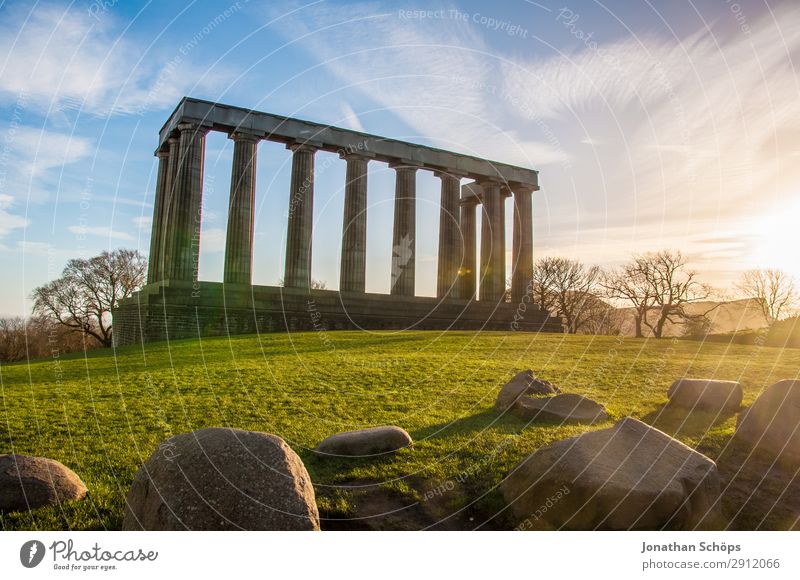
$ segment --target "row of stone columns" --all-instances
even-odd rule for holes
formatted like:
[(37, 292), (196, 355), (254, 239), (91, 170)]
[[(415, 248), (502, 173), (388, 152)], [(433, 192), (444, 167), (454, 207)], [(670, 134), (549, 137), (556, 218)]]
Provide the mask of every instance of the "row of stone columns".
[[(463, 174), (436, 172), (441, 181), (441, 189), (437, 297), (473, 299), (477, 290), (476, 207), (482, 205), (482, 221), (480, 257), (481, 278), (479, 300), (498, 303), (505, 295), (505, 198), (514, 195), (512, 295), (516, 302), (526, 295), (533, 272), (531, 186), (507, 186), (499, 181), (487, 180), (466, 187), (471, 193), (462, 195), (460, 182)], [(163, 280), (197, 281), (202, 200), (203, 155), (207, 129), (188, 123), (178, 125), (179, 137), (168, 139), (168, 149), (157, 153), (159, 160), (148, 276), (148, 283)], [(224, 283), (251, 285), (254, 234), (255, 178), (258, 135), (237, 131), (230, 135), (234, 145), (225, 256)], [(314, 158), (318, 147), (304, 143), (287, 145), (292, 152), (292, 162), (284, 284), (288, 288), (309, 289), (311, 282), (311, 266), (314, 188)], [(340, 292), (365, 293), (368, 153), (341, 153), (347, 164), (341, 251)], [(391, 281), (391, 295), (415, 296), (416, 210), (416, 172), (420, 167), (408, 161), (391, 164), (396, 173)]]

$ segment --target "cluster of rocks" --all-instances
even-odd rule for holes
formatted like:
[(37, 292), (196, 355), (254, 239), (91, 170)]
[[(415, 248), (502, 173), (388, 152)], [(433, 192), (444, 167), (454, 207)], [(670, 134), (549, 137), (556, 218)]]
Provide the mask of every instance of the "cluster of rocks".
[(531, 421), (535, 420), (565, 423), (583, 423), (590, 424), (608, 419), (608, 415), (602, 405), (586, 397), (576, 394), (562, 393), (560, 389), (551, 383), (536, 377), (530, 369), (515, 375), (501, 390), (495, 402), (495, 410), (500, 411), (509, 411), (522, 418)]
[[(655, 428), (627, 416), (612, 427), (587, 433), (538, 449), (517, 465), (499, 487), (520, 529), (552, 530), (557, 529), (584, 530), (673, 529), (678, 530), (715, 529), (720, 523), (720, 477), (715, 462)], [(793, 470), (800, 468), (800, 380), (783, 380), (767, 388), (750, 407), (739, 415), (734, 438), (752, 450), (764, 453)], [(739, 382), (684, 378), (674, 382), (668, 392), (669, 404), (692, 411), (721, 413), (738, 411), (742, 401), (742, 389)]]
[[(609, 428), (592, 431), (538, 449), (516, 466), (499, 487), (519, 529), (555, 530), (630, 529), (713, 529), (720, 524), (720, 478), (715, 462), (668, 435), (634, 418), (625, 417)], [(320, 530), (313, 484), (301, 459), (281, 438), (271, 434), (227, 428), (208, 428), (175, 436), (163, 442), (137, 472), (128, 495), (123, 530)], [(735, 439), (795, 470), (800, 467), (800, 380), (783, 380), (769, 387), (738, 418)], [(87, 489), (75, 473), (55, 460), (21, 455), (0, 455), (0, 512), (28, 510), (86, 497)], [(590, 424), (609, 418), (601, 405), (580, 395), (562, 392), (558, 387), (524, 370), (502, 388), (494, 407), (526, 419)], [(315, 452), (320, 458), (375, 458), (413, 445), (411, 436), (399, 426), (385, 426), (333, 434), (316, 445)], [(668, 392), (669, 404), (690, 410), (720, 413), (738, 411), (743, 397), (739, 382), (683, 378), (674, 382)]]

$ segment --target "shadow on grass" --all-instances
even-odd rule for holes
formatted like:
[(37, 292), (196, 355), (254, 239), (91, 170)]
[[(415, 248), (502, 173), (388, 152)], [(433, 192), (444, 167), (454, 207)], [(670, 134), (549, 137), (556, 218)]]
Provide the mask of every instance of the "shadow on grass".
[(658, 407), (650, 413), (642, 417), (642, 421), (674, 437), (694, 437), (705, 436), (715, 429), (721, 426), (736, 415), (735, 411), (710, 412), (701, 410), (692, 410), (667, 403)]
[(491, 409), (452, 421), (424, 427), (411, 432), (412, 437), (415, 441), (432, 438), (452, 437), (462, 435), (473, 435), (478, 432), (490, 430), (497, 434), (519, 434), (530, 422), (521, 419), (509, 412), (503, 413)]
[(760, 452), (754, 452), (747, 446), (733, 439), (717, 461), (723, 488), (723, 512), (726, 517), (728, 529), (739, 530), (800, 530), (800, 470), (796, 466), (782, 465), (772, 457)]

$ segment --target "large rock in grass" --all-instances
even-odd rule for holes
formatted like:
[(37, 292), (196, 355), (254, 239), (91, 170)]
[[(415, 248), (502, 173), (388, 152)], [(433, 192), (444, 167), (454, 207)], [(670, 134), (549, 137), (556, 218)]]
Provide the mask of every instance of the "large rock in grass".
[(382, 426), (340, 433), (329, 436), (316, 446), (315, 450), (319, 455), (334, 456), (361, 457), (377, 455), (394, 452), (398, 450), (412, 445), (413, 441), (409, 434), (402, 428), (395, 426)]
[(181, 434), (164, 441), (137, 473), (127, 498), (127, 507), (123, 523), (123, 530), (319, 530), (319, 519), (312, 483), (302, 461), (282, 439), (270, 434), (226, 428), (207, 428), (190, 433)]
[(548, 396), (560, 393), (560, 390), (550, 382), (537, 378), (531, 370), (526, 370), (515, 375), (501, 390), (497, 397), (494, 408), (498, 411), (506, 411), (512, 408), (521, 399), (525, 397), (536, 396)]
[(736, 412), (741, 405), (743, 394), (741, 384), (735, 381), (704, 379), (695, 379), (683, 378), (675, 381), (668, 391), (670, 405), (674, 405), (693, 410), (694, 409), (713, 412)]
[(684, 530), (714, 528), (719, 516), (718, 499), (720, 491), (719, 476), (714, 462), (664, 433), (634, 419), (625, 418), (610, 428), (583, 434), (540, 449), (521, 462), (501, 485), (501, 490), (515, 517), (518, 529), (552, 530), (557, 529), (580, 530), (608, 529), (615, 530), (646, 530), (667, 529)]
[(513, 409), (514, 413), (524, 419), (529, 420), (548, 421), (562, 423), (584, 423), (589, 424), (606, 420), (608, 416), (603, 406), (587, 397), (575, 394), (561, 394), (551, 397), (538, 398), (524, 397), (519, 399)]
[(87, 494), (87, 489), (79, 477), (71, 470), (62, 464), (52, 459), (15, 454), (10, 455), (0, 455), (0, 512), (23, 511), (46, 506), (57, 505), (64, 501), (81, 499)]
[(783, 465), (795, 469), (800, 467), (800, 380), (782, 380), (768, 387), (749, 408), (740, 414), (735, 434), (736, 439), (777, 459)]

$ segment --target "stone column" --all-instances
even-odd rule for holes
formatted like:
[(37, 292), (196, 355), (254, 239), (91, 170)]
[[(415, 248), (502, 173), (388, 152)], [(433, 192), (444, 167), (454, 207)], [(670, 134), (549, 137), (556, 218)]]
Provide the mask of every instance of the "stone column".
[(176, 137), (171, 137), (167, 140), (169, 152), (167, 170), (167, 178), (164, 203), (163, 207), (162, 226), (159, 233), (159, 264), (157, 264), (156, 274), (159, 281), (168, 278), (172, 261), (170, 254), (171, 247), (172, 221), (174, 217), (175, 207), (174, 209), (177, 171), (180, 159), (180, 139)]
[(458, 271), (459, 279), (459, 288), (458, 297), (465, 300), (475, 299), (476, 293), (476, 278), (477, 266), (476, 243), (476, 210), (479, 200), (476, 196), (462, 197), (460, 208), (460, 230), (463, 243), (463, 257)]
[(177, 126), (180, 133), (179, 153), (172, 198), (170, 202), (169, 231), (167, 232), (166, 257), (169, 262), (166, 269), (166, 277), (171, 280), (197, 281), (198, 271), (202, 200), (203, 171), (205, 136), (209, 129), (192, 123), (182, 123)]
[(368, 158), (362, 155), (352, 154), (344, 154), (340, 156), (347, 161), (342, 239), (340, 274), (340, 291), (365, 293), (367, 213), (367, 200)]
[(441, 179), (441, 192), (437, 283), (437, 297), (458, 296), (458, 272), (462, 254), (460, 250), (461, 242), (461, 235), (459, 231), (460, 218), (459, 214), (460, 190), (460, 177), (451, 174), (437, 171), (435, 175)]
[(293, 144), (287, 146), (293, 153), (289, 204), (284, 286), (288, 288), (309, 289), (311, 280), (311, 267), (313, 220), (314, 170), (314, 157), (318, 148), (307, 144)]
[(169, 149), (165, 151), (159, 150), (156, 154), (159, 161), (154, 203), (153, 218), (152, 217), (150, 248), (148, 260), (148, 273), (147, 282), (152, 283), (162, 279), (162, 265), (162, 245), (161, 241), (164, 229), (163, 221), (166, 217), (165, 204), (167, 200), (167, 195), (169, 176)]
[(505, 223), (504, 200), (499, 183), (492, 181), (484, 181), (479, 184), (483, 191), (482, 196), (481, 261), (481, 275), (479, 295), (481, 301), (498, 302), (502, 300), (505, 289)]
[(531, 293), (529, 286), (533, 277), (533, 235), (532, 212), (532, 194), (535, 187), (527, 185), (516, 185), (511, 187), (514, 200), (513, 241), (512, 288), (512, 300), (513, 304), (519, 304), (525, 295)]
[(415, 243), (416, 173), (417, 167), (405, 165), (392, 165), (396, 173), (392, 259), (391, 268), (391, 294), (403, 296), (415, 296)]
[(238, 132), (234, 132), (229, 137), (234, 143), (230, 196), (226, 240), (224, 275), (223, 279), (225, 284), (239, 284), (250, 285), (252, 281), (252, 257), (254, 234), (254, 212), (257, 144), (260, 139), (256, 135)]

